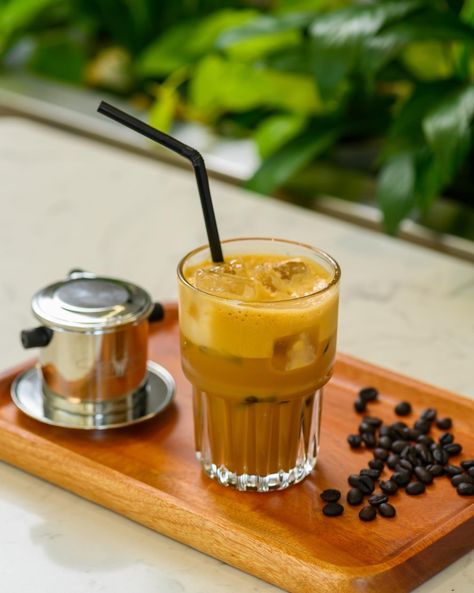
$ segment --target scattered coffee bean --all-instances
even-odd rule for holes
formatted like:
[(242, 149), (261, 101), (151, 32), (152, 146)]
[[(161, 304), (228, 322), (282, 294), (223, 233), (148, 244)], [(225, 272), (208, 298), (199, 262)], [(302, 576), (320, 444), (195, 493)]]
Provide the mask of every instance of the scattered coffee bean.
[(402, 472), (395, 472), (391, 477), (392, 480), (399, 486), (404, 486), (409, 483), (411, 477), (410, 473), (405, 471), (400, 471)]
[(383, 425), (380, 429), (379, 433), (381, 437), (388, 437), (392, 440), (396, 440), (397, 435), (393, 428), (391, 426), (387, 426)]
[(402, 468), (402, 472), (404, 470), (406, 471), (413, 472), (414, 467), (410, 461), (406, 459), (401, 459), (398, 465)]
[(433, 477), (438, 477), (444, 475), (444, 469), (441, 465), (437, 464), (428, 465), (426, 469), (430, 472)]
[(451, 478), (451, 484), (456, 487), (460, 484), (463, 483), (470, 483), (474, 484), (474, 478), (473, 478), (467, 474), (457, 474)]
[(470, 495), (474, 495), (474, 484), (466, 483), (462, 483), (458, 485), (457, 489), (457, 493), (460, 495), (465, 496)]
[(469, 467), (468, 471), (467, 469), (468, 474), (472, 477), (474, 477), (474, 467)]
[(382, 423), (382, 421), (380, 418), (371, 416), (364, 416), (363, 421), (364, 422), (376, 428), (380, 427)]
[(380, 515), (386, 518), (391, 518), (395, 517), (396, 513), (396, 510), (394, 506), (387, 502), (383, 503), (378, 506), (378, 511)]
[(431, 446), (434, 442), (432, 438), (427, 435), (423, 434), (422, 434), (418, 436), (416, 440), (418, 443), (423, 444), (427, 446)]
[(449, 430), (452, 426), (452, 422), (451, 418), (447, 417), (448, 418), (438, 419), (436, 421), (436, 425), (438, 429), (443, 430)]
[(447, 451), (440, 447), (436, 447), (438, 448), (433, 449), (432, 456), (433, 454), (433, 459), (439, 464), (444, 465), (448, 462), (449, 458), (449, 455)]
[(419, 443), (415, 444), (415, 449), (417, 456), (423, 463), (425, 465), (433, 463), (433, 456), (431, 452), (427, 447), (426, 445)]
[(427, 434), (430, 430), (431, 426), (430, 427), (430, 422), (424, 419), (420, 419), (415, 422), (414, 427), (418, 430), (423, 434)]
[(379, 482), (379, 485), (381, 489), (384, 493), (392, 495), (396, 493), (398, 489), (398, 485), (393, 480), (389, 479), (390, 480), (383, 481), (383, 480)]
[(415, 481), (408, 484), (405, 489), (405, 492), (410, 495), (417, 495), (421, 494), (426, 491), (425, 490), (425, 484), (419, 481)]
[(366, 475), (361, 475), (353, 474), (349, 476), (348, 482), (351, 486), (360, 490), (361, 490), (364, 495), (368, 495), (372, 493), (374, 489), (374, 482), (370, 477)]
[(390, 469), (394, 469), (397, 464), (399, 463), (400, 459), (400, 457), (399, 456), (395, 454), (391, 454), (388, 458), (386, 463)]
[(448, 465), (444, 467), (444, 468), (445, 473), (450, 477), (459, 474), (463, 472), (462, 468), (460, 466), (452, 465)]
[(408, 428), (408, 426), (405, 422), (401, 421), (394, 422), (396, 423), (391, 424), (392, 429), (396, 431)]
[(371, 521), (375, 519), (376, 517), (376, 511), (375, 507), (371, 506), (364, 506), (359, 513), (359, 518), (363, 521)]
[(348, 491), (347, 496), (347, 501), (349, 504), (354, 506), (362, 503), (364, 496), (364, 495), (360, 489), (356, 488), (352, 488)]
[(441, 445), (445, 445), (453, 443), (454, 439), (453, 435), (450, 433), (445, 433), (439, 437), (439, 441)]
[(392, 442), (391, 438), (388, 436), (382, 436), (379, 438), (378, 445), (381, 448), (387, 449), (387, 450), (391, 448)]
[(369, 504), (373, 506), (377, 506), (388, 501), (388, 496), (385, 494), (372, 494), (368, 499)]
[(431, 473), (425, 468), (421, 466), (417, 466), (416, 468), (415, 466), (414, 472), (416, 476), (419, 480), (425, 484), (431, 484), (433, 481), (433, 477)]
[(466, 471), (474, 467), (474, 459), (468, 459), (460, 462), (461, 467)]
[(324, 505), (322, 510), (323, 514), (329, 517), (333, 517), (341, 515), (343, 513), (344, 509), (342, 505), (336, 502), (331, 502)]
[(409, 415), (412, 411), (411, 403), (404, 401), (396, 405), (394, 409), (395, 413), (399, 416), (405, 416)]
[(396, 441), (392, 443), (392, 451), (395, 453), (400, 454), (405, 448), (407, 446), (405, 441), (403, 440), (396, 440)]
[(369, 448), (375, 448), (376, 444), (376, 438), (374, 434), (369, 432), (365, 432), (360, 436), (362, 436), (362, 440), (368, 449)]
[(357, 413), (364, 413), (366, 410), (366, 402), (362, 400), (359, 399), (354, 402), (354, 408)]
[(378, 396), (378, 391), (376, 388), (372, 387), (365, 387), (359, 391), (359, 395), (360, 399), (366, 402), (376, 400)]
[(360, 447), (362, 443), (362, 439), (360, 435), (359, 435), (352, 434), (347, 437), (347, 441), (349, 444), (351, 448), (356, 449)]
[(360, 471), (360, 475), (364, 477), (364, 475), (369, 477), (373, 480), (377, 480), (381, 474), (381, 470), (378, 470), (373, 468), (367, 469), (365, 468)]
[(434, 408), (429, 408), (425, 410), (424, 410), (421, 415), (421, 419), (430, 422), (434, 421), (437, 415), (437, 410)]
[(377, 447), (376, 449), (375, 447), (373, 454), (375, 458), (382, 461), (386, 461), (389, 457), (389, 453), (386, 449)]
[(336, 489), (325, 489), (320, 495), (321, 499), (326, 502), (336, 502), (340, 499), (341, 495), (340, 491)]
[(369, 433), (373, 433), (375, 432), (375, 428), (374, 426), (363, 421), (364, 422), (361, 422), (358, 429), (360, 434)]
[(384, 462), (380, 459), (376, 459), (378, 458), (371, 460), (370, 460), (368, 464), (371, 469), (374, 469), (379, 471), (380, 473), (384, 468)]
[(452, 444), (444, 445), (443, 447), (445, 451), (447, 451), (448, 455), (451, 456), (456, 456), (460, 454), (462, 450), (462, 446), (460, 444), (456, 443), (450, 443)]

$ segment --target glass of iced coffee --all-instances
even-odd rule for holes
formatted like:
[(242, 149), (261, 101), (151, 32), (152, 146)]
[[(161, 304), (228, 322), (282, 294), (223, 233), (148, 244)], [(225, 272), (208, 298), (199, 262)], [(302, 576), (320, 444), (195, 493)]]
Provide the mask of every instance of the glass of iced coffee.
[(317, 460), (323, 387), (331, 376), (335, 356), (340, 268), (334, 259), (322, 251), (300, 243), (275, 239), (243, 238), (223, 242), (225, 262), (212, 263), (208, 247), (197, 248), (182, 259), (178, 267), (182, 368), (193, 387), (196, 454), (205, 472), (221, 484), (239, 489), (263, 492), (283, 489), (304, 479), (314, 467)]

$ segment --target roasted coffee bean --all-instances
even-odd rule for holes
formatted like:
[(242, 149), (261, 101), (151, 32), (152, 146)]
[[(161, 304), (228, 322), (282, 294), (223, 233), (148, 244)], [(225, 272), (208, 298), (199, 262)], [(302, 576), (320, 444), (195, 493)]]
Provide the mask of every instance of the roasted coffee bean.
[(429, 422), (433, 422), (435, 419), (437, 415), (437, 410), (434, 408), (427, 408), (427, 409), (423, 411), (421, 415), (421, 419)]
[(474, 467), (469, 467), (468, 471), (467, 469), (468, 474), (472, 477), (474, 477)]
[[(406, 441), (413, 440), (412, 435), (412, 434), (414, 430), (408, 427), (406, 428), (399, 428), (398, 433), (400, 437), (401, 438)], [(420, 434), (419, 431), (416, 431), (417, 436)]]
[(359, 432), (362, 436), (363, 433), (375, 433), (375, 427), (363, 421), (361, 423), (358, 428)]
[(390, 426), (383, 425), (380, 429), (379, 433), (381, 437), (389, 437), (392, 441), (397, 439), (397, 434), (395, 430)]
[[(412, 449), (413, 448), (409, 445), (406, 445), (401, 452), (400, 455), (401, 458), (405, 458), (406, 459), (410, 453)], [(414, 451), (415, 459), (416, 457), (416, 451)]]
[(391, 448), (392, 442), (391, 438), (388, 436), (381, 436), (379, 439), (378, 443), (378, 447), (382, 448), (387, 449), (387, 450)]
[(426, 434), (430, 431), (431, 427), (430, 422), (424, 419), (420, 419), (415, 422), (414, 427), (415, 429), (419, 430), (422, 434)]
[(412, 446), (405, 457), (414, 467), (417, 465), (418, 465), (418, 458), (416, 452), (416, 451)]
[(385, 494), (372, 494), (368, 499), (369, 504), (373, 506), (377, 506), (388, 501), (388, 496)]
[(348, 481), (351, 486), (360, 490), (361, 490), (364, 495), (368, 495), (372, 493), (374, 489), (374, 483), (371, 477), (367, 475), (352, 474), (349, 477)]
[(375, 507), (371, 506), (364, 506), (359, 513), (359, 518), (363, 521), (371, 521), (375, 519), (376, 517), (376, 511)]
[(394, 409), (396, 415), (401, 416), (405, 416), (409, 415), (412, 411), (411, 403), (404, 401), (396, 405)]
[(433, 477), (431, 473), (424, 467), (420, 466), (416, 466), (418, 467), (415, 467), (414, 472), (416, 476), (419, 480), (425, 484), (431, 484), (433, 481)]
[(462, 483), (473, 483), (474, 485), (474, 478), (473, 478), (467, 474), (457, 474), (451, 478), (451, 484), (455, 487)]
[(394, 469), (395, 467), (399, 462), (400, 458), (399, 456), (395, 454), (391, 454), (388, 458), (386, 463), (390, 469)]
[(376, 428), (380, 427), (382, 423), (382, 421), (380, 418), (371, 416), (364, 416), (363, 421), (364, 422)]
[(416, 453), (418, 458), (422, 461), (424, 465), (430, 464), (434, 462), (433, 456), (431, 452), (427, 447), (428, 446), (418, 443), (415, 446)]
[(375, 468), (365, 469), (365, 468), (361, 470), (359, 475), (362, 476), (368, 476), (373, 480), (377, 480), (381, 474), (381, 470), (373, 469)]
[(427, 435), (423, 434), (421, 434), (416, 438), (417, 443), (423, 444), (427, 446), (431, 446), (434, 442), (432, 438)]
[(347, 441), (349, 444), (351, 448), (355, 449), (360, 448), (360, 447), (362, 443), (362, 439), (360, 435), (359, 435), (352, 434), (347, 437)]
[(375, 448), (376, 444), (376, 438), (374, 434), (369, 432), (364, 432), (361, 436), (363, 441), (367, 448)]
[(453, 443), (454, 439), (453, 435), (450, 433), (445, 433), (439, 437), (439, 442), (441, 445), (445, 445)]
[(359, 391), (359, 395), (360, 399), (366, 402), (376, 400), (378, 396), (378, 391), (376, 388), (372, 387), (365, 387)]
[(382, 461), (386, 461), (389, 457), (389, 453), (386, 449), (378, 447), (374, 449), (373, 454), (376, 459), (378, 459)]
[(372, 459), (374, 460), (370, 460), (368, 464), (371, 469), (373, 469), (377, 470), (381, 472), (384, 468), (384, 462), (380, 459)]
[(414, 467), (410, 461), (406, 459), (401, 459), (398, 465), (405, 471), (413, 472)]
[(385, 518), (391, 518), (395, 517), (396, 514), (396, 510), (394, 506), (387, 502), (378, 506), (378, 510), (379, 514)]
[(435, 477), (438, 477), (444, 475), (444, 469), (441, 465), (437, 464), (428, 465), (426, 469)]
[(421, 494), (426, 491), (425, 490), (425, 484), (419, 481), (415, 481), (408, 484), (405, 489), (405, 492), (410, 495), (417, 495)]
[(462, 468), (460, 466), (452, 465), (446, 465), (444, 468), (445, 473), (450, 477), (459, 474), (463, 472)]
[(438, 463), (439, 464), (444, 465), (448, 462), (449, 458), (447, 451), (440, 447), (438, 447), (433, 449), (432, 454), (434, 461)]
[(436, 425), (438, 429), (443, 430), (449, 430), (452, 426), (452, 422), (451, 418), (447, 417), (445, 418), (436, 420)]
[(403, 440), (397, 440), (392, 443), (392, 447), (391, 448), (393, 452), (399, 454), (404, 450), (407, 445), (405, 441)]
[(362, 400), (359, 399), (354, 402), (354, 408), (357, 413), (364, 413), (366, 410), (366, 402)]
[(336, 502), (340, 499), (341, 495), (340, 491), (336, 489), (327, 489), (320, 493), (320, 495), (321, 499), (326, 502)]
[(391, 424), (392, 429), (397, 430), (408, 428), (408, 426), (405, 422), (401, 421), (397, 421), (397, 422)]
[[(422, 435), (419, 431), (413, 428), (409, 428), (406, 432), (408, 440), (416, 441), (420, 436), (425, 436), (427, 435)], [(426, 437), (429, 439), (430, 439), (430, 437)]]
[(379, 482), (379, 485), (382, 491), (386, 493), (391, 495), (396, 493), (398, 489), (398, 485), (393, 480), (389, 479), (389, 480)]
[(474, 459), (468, 459), (460, 462), (461, 467), (466, 471), (474, 467)]
[(333, 517), (341, 515), (343, 513), (344, 509), (342, 505), (336, 502), (331, 502), (324, 505), (322, 510), (323, 514), (329, 517)]
[(394, 472), (391, 478), (394, 482), (398, 484), (398, 486), (404, 486), (409, 483), (411, 475), (410, 472), (402, 471), (397, 471), (399, 472)]
[(360, 489), (356, 488), (352, 488), (348, 491), (347, 496), (347, 501), (350, 505), (355, 506), (361, 504), (363, 500), (364, 496), (364, 495)]
[(460, 495), (465, 496), (470, 495), (474, 495), (474, 484), (466, 483), (462, 483), (458, 485), (457, 489), (457, 493)]
[(450, 443), (452, 444), (444, 445), (443, 448), (447, 452), (449, 456), (456, 456), (460, 454), (462, 450), (462, 446), (460, 444), (456, 443)]

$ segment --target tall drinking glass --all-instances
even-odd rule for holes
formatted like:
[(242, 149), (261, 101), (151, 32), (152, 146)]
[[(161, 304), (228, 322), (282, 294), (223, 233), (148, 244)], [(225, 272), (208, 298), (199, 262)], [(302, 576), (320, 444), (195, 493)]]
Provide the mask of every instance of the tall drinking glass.
[(223, 242), (226, 263), (212, 263), (208, 247), (201, 247), (186, 255), (178, 266), (182, 369), (193, 386), (196, 455), (207, 475), (223, 485), (261, 492), (283, 489), (304, 479), (315, 466), (319, 448), (322, 389), (331, 376), (336, 350), (337, 317), (340, 270), (337, 261), (322, 251), (300, 243), (276, 239), (242, 238)]

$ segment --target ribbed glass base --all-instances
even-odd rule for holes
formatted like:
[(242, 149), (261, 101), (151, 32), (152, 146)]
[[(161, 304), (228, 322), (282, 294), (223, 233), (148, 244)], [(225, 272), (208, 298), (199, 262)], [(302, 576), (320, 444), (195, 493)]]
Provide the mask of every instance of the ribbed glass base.
[(284, 489), (303, 480), (315, 467), (318, 452), (322, 389), (318, 389), (314, 394), (284, 399), (250, 397), (240, 402), (194, 390), (194, 409), (196, 444), (196, 456), (206, 474), (223, 486), (229, 486), (241, 491), (267, 492)]

